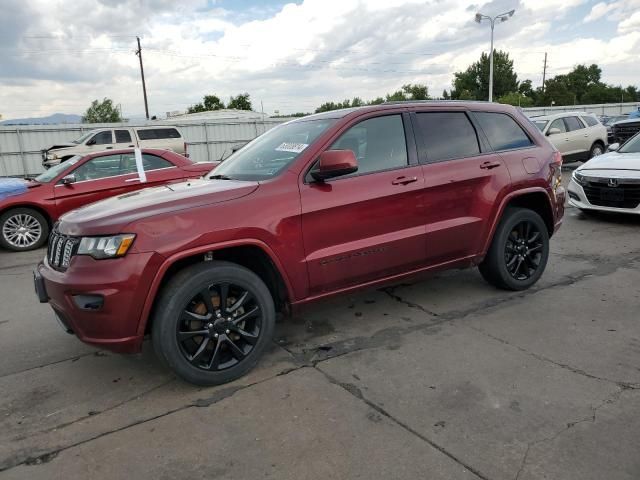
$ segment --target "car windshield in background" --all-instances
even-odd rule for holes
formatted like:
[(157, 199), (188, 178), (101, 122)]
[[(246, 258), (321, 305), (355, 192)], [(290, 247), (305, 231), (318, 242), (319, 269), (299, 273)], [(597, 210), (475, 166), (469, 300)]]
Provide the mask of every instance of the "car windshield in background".
[(92, 135), (93, 135), (93, 131), (89, 131), (77, 139), (72, 141), (72, 143), (79, 144), (83, 143), (86, 139)]
[(543, 131), (548, 122), (547, 120), (532, 120), (532, 123), (541, 131)]
[(296, 121), (273, 128), (254, 140), (232, 155), (209, 174), (221, 178), (241, 180), (265, 180), (275, 177), (283, 171), (317, 138), (333, 123), (336, 119), (320, 119), (316, 120)]
[(636, 135), (629, 139), (624, 145), (619, 148), (618, 153), (640, 153), (640, 134), (636, 134)]
[(42, 183), (47, 183), (51, 181), (55, 178), (60, 174), (68, 170), (76, 164), (83, 156), (77, 155), (47, 170), (35, 178), (35, 181)]

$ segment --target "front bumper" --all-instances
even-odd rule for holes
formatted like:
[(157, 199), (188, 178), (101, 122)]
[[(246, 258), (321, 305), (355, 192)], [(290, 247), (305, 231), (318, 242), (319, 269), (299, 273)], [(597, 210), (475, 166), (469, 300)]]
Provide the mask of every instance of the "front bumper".
[(579, 184), (572, 178), (568, 186), (569, 204), (583, 210), (589, 210), (622, 213), (640, 214), (640, 204), (635, 208), (621, 208), (591, 204), (582, 186)]
[(109, 350), (121, 353), (134, 353), (140, 351), (144, 334), (139, 328), (143, 307), (152, 281), (163, 259), (158, 253), (130, 253), (123, 258), (104, 260), (95, 260), (87, 256), (74, 256), (67, 270), (63, 272), (56, 270), (49, 265), (46, 259), (38, 265), (34, 274), (37, 294), (40, 300), (48, 301), (56, 315), (67, 331), (74, 333), (83, 342)]

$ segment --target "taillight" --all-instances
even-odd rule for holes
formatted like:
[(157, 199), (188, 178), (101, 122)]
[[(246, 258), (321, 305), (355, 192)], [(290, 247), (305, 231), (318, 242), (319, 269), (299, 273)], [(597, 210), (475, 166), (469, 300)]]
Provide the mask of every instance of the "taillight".
[(188, 158), (189, 156), (188, 152), (188, 148), (187, 148), (188, 146), (186, 142), (184, 142), (184, 156)]
[(552, 163), (560, 167), (562, 166), (563, 160), (561, 153), (559, 151), (555, 151), (553, 155)]

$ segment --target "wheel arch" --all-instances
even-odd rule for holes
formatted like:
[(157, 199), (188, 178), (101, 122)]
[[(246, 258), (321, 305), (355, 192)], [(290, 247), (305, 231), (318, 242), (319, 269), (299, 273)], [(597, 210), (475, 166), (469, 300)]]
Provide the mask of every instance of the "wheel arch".
[(147, 295), (138, 326), (138, 334), (143, 335), (150, 332), (154, 310), (157, 300), (158, 294), (174, 274), (192, 265), (212, 260), (225, 260), (248, 268), (262, 279), (272, 295), (277, 311), (284, 311), (288, 309), (288, 304), (294, 297), (290, 282), (282, 265), (273, 251), (265, 243), (255, 240), (242, 240), (223, 244), (203, 246), (176, 254), (165, 260), (158, 270)]
[(0, 209), (0, 216), (12, 210), (23, 208), (30, 209), (38, 212), (44, 217), (48, 224), (50, 230), (53, 226), (53, 220), (51, 215), (46, 209), (39, 205), (28, 203), (21, 203), (9, 205)]
[(511, 207), (520, 208), (526, 208), (534, 211), (540, 215), (545, 223), (550, 237), (553, 235), (555, 228), (555, 222), (552, 204), (547, 191), (542, 188), (536, 188), (523, 191), (514, 192), (505, 197), (492, 223), (491, 229), (482, 250), (482, 257), (486, 254), (492, 242), (499, 223), (507, 209)]

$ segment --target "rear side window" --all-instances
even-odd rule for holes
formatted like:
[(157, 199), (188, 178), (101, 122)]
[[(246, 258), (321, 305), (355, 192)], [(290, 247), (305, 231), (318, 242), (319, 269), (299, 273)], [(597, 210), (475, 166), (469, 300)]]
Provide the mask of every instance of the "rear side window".
[(127, 143), (131, 142), (131, 136), (128, 130), (115, 130), (115, 133), (116, 143)]
[(584, 116), (580, 118), (590, 127), (595, 126), (599, 123), (598, 120), (593, 117), (589, 116)]
[(143, 129), (137, 130), (137, 134), (140, 140), (151, 140), (164, 139), (175, 138), (179, 139), (181, 136), (177, 129), (173, 128), (155, 128), (151, 129)]
[(480, 151), (478, 139), (475, 129), (464, 112), (429, 112), (416, 114), (419, 129), (425, 142), (427, 162), (435, 162), (478, 155)]
[(564, 118), (567, 128), (568, 131), (572, 131), (579, 130), (585, 128), (578, 118), (579, 117), (571, 116), (570, 117), (566, 117)]
[(495, 151), (525, 148), (534, 144), (519, 124), (507, 114), (490, 112), (475, 112), (475, 115), (490, 144)]
[[(149, 171), (172, 167), (174, 166), (172, 163), (158, 156), (149, 154), (142, 154), (143, 168), (145, 171)], [(135, 154), (122, 154), (122, 164), (121, 168), (124, 173), (133, 173), (137, 172), (137, 167), (135, 158)]]

